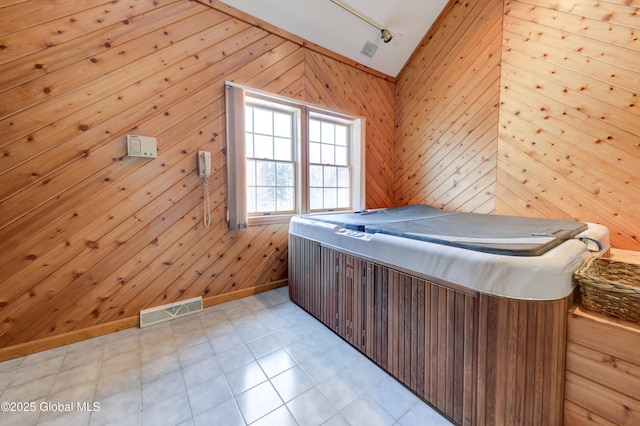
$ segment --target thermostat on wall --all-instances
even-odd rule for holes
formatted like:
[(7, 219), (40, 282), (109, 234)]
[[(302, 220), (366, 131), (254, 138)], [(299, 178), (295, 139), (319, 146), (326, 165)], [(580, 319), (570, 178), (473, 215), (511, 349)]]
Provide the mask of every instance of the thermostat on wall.
[(152, 137), (141, 136), (135, 135), (127, 135), (127, 152), (128, 156), (136, 157), (157, 158), (157, 143), (156, 138)]

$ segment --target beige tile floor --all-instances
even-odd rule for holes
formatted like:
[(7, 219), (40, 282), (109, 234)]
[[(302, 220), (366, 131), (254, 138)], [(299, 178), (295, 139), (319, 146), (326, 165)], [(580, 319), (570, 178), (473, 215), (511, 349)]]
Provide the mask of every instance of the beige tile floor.
[(249, 425), (449, 425), (449, 422), (316, 320), (290, 301), (286, 287), (211, 307), (197, 314), (143, 329), (134, 328), (16, 359), (0, 363), (0, 401), (4, 403), (0, 412), (0, 425)]

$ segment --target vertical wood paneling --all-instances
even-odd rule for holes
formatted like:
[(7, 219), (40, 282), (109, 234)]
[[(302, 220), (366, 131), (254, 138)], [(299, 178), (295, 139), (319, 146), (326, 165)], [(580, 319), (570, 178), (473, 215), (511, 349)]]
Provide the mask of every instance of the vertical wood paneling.
[[(375, 333), (376, 348), (371, 352), (367, 346), (363, 351), (392, 375), (422, 398), (454, 420), (456, 424), (472, 424), (475, 410), (476, 380), (476, 339), (470, 334), (477, 323), (476, 297), (443, 287), (429, 281), (376, 265), (373, 283), (367, 282), (367, 291), (374, 291), (377, 297), (367, 299), (375, 301), (375, 305), (366, 305), (367, 335)], [(386, 342), (384, 347), (379, 346), (380, 342)]]
[[(319, 279), (313, 271), (321, 271), (320, 282), (332, 284), (323, 288), (323, 295), (312, 302), (318, 305), (305, 308), (311, 313), (323, 308), (327, 325), (419, 396), (446, 415), (456, 424), (499, 425), (505, 424), (540, 425), (562, 425), (565, 376), (565, 355), (567, 351), (567, 313), (573, 301), (573, 294), (558, 300), (520, 300), (479, 293), (455, 290), (444, 283), (437, 283), (383, 266), (369, 263), (359, 257), (324, 247), (317, 253), (318, 243), (294, 236), (291, 249), (306, 250), (305, 254), (291, 254), (290, 292), (293, 301), (304, 307), (313, 291), (308, 289), (309, 282)], [(620, 329), (609, 337), (596, 339), (606, 345), (609, 341), (616, 342), (615, 353), (625, 371), (615, 372), (602, 386), (616, 382), (633, 383), (639, 373), (635, 365), (635, 335), (629, 350), (619, 341)], [(590, 332), (579, 322), (573, 325), (573, 339), (578, 343), (590, 338)], [(571, 369), (593, 364), (598, 355), (594, 354), (573, 362)], [(619, 411), (620, 404), (631, 397), (617, 397), (606, 409)], [(578, 391), (578, 397), (571, 400), (574, 405), (589, 395), (589, 390)], [(566, 378), (574, 384), (578, 379), (571, 375)]]
[(497, 213), (568, 218), (601, 223), (610, 228), (612, 245), (619, 248), (640, 249), (638, 237), (640, 185), (640, 111), (637, 100), (640, 83), (640, 46), (636, 34), (640, 28), (640, 19), (637, 6), (622, 1), (600, 2), (588, 0), (577, 2), (539, 0), (505, 1), (498, 168)]
[(479, 298), (479, 315), (478, 322), (481, 332), (478, 336), (478, 406), (475, 424), (481, 425), (502, 424), (562, 424), (562, 408), (566, 344), (567, 311), (572, 302), (572, 297), (551, 301), (529, 301), (503, 298), (481, 294)]
[[(337, 277), (338, 259), (337, 254), (333, 250), (322, 247), (321, 250), (321, 292), (321, 302), (322, 306), (321, 321), (329, 327), (333, 332), (338, 332), (338, 320), (337, 316), (338, 308)], [(292, 297), (292, 300), (297, 300)]]
[[(0, 46), (0, 225), (0, 358), (31, 352), (26, 342), (50, 342), (30, 347), (41, 348), (133, 325), (140, 309), (200, 295), (210, 304), (287, 282), (288, 224), (260, 226), (229, 232), (225, 223), (226, 171), (223, 83), (227, 80), (366, 117), (370, 137), (367, 145), (368, 207), (392, 206), (393, 79), (370, 74), (344, 61), (309, 52), (297, 38), (271, 32), (235, 16), (227, 9), (198, 2), (173, 0), (108, 2), (100, 0), (56, 3), (36, 0), (1, 4)], [(198, 150), (212, 151), (211, 195), (212, 225), (206, 230), (202, 225), (202, 180), (197, 177), (195, 156)], [(125, 136), (128, 132), (157, 137), (160, 156), (153, 160), (126, 157)]]
[(330, 298), (333, 292), (329, 291), (325, 288), (326, 283), (331, 280), (323, 281), (321, 277), (330, 277), (331, 275), (328, 270), (324, 270), (326, 263), (322, 261), (321, 250), (325, 253), (318, 243), (291, 235), (289, 235), (289, 252), (290, 259), (288, 271), (288, 281), (301, 283), (297, 286), (289, 286), (290, 296), (295, 301), (304, 309), (320, 320), (323, 316), (323, 310), (328, 303), (324, 303), (326, 298)]
[[(361, 351), (364, 350), (364, 340), (363, 336), (365, 320), (364, 310), (365, 296), (364, 289), (366, 274), (366, 263), (361, 259), (341, 253), (337, 253), (336, 270), (332, 272), (336, 275), (337, 309), (337, 333), (353, 346)], [(330, 260), (329, 265), (334, 264)], [(329, 253), (333, 250), (327, 250)]]
[(500, 40), (502, 28), (502, 1), (486, 0), (478, 2), (451, 2), (398, 76), (396, 90), (395, 204), (400, 205), (423, 202), (448, 209), (488, 213), (494, 211), (497, 152), (497, 120), (500, 71)]

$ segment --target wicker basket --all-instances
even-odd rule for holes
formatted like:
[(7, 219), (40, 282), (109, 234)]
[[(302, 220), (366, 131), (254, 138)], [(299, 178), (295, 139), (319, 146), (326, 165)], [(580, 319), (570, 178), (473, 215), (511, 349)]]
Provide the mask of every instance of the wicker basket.
[(579, 282), (581, 295), (581, 304), (588, 309), (609, 314), (621, 318), (640, 323), (640, 264), (632, 264), (605, 258), (591, 257), (574, 273), (574, 278)]

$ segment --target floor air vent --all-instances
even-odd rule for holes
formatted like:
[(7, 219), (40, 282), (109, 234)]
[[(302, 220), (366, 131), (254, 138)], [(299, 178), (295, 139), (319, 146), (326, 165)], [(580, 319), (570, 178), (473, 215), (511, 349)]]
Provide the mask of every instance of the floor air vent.
[(142, 328), (188, 315), (203, 310), (202, 297), (198, 297), (148, 309), (140, 310), (140, 327)]

